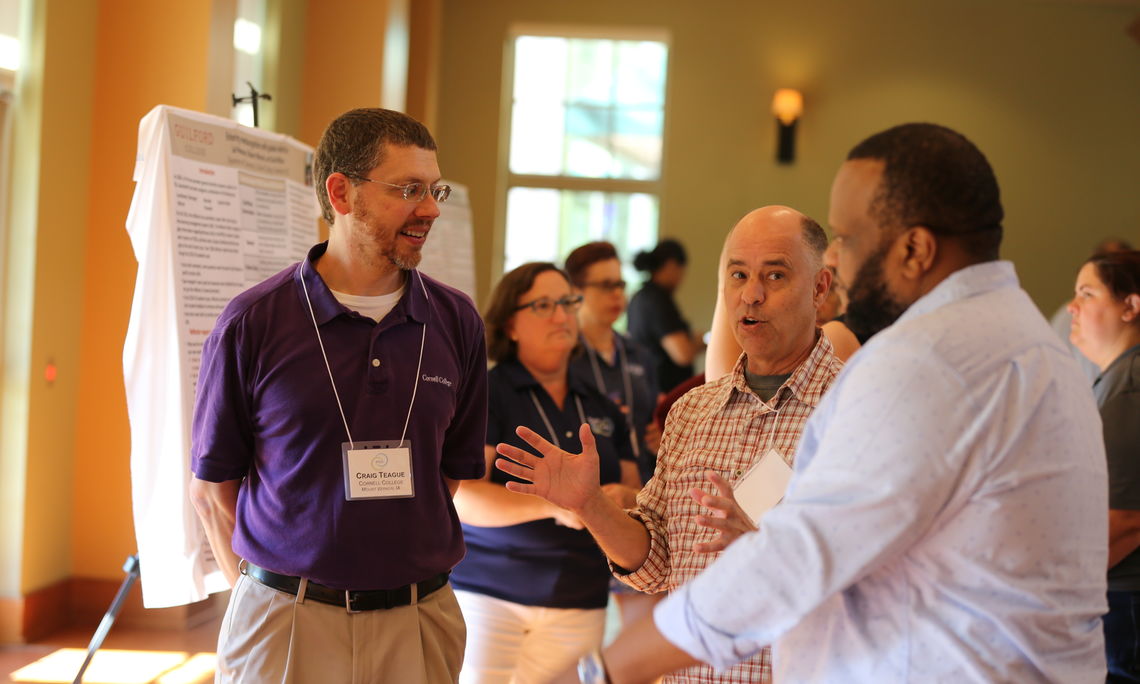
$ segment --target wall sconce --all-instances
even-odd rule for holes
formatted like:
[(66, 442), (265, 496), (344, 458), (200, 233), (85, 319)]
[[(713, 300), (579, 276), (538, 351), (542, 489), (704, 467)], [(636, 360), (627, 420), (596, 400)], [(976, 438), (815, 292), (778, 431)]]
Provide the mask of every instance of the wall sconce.
[(775, 93), (772, 104), (772, 111), (776, 118), (778, 134), (777, 161), (782, 164), (788, 164), (793, 162), (795, 157), (795, 132), (796, 124), (803, 111), (803, 97), (799, 91), (792, 89), (778, 89)]

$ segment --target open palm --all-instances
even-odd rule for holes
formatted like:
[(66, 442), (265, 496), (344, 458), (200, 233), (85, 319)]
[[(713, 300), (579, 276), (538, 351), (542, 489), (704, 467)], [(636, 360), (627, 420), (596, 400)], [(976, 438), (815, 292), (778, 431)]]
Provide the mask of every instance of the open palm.
[(582, 454), (572, 454), (559, 448), (526, 427), (518, 426), (516, 433), (543, 456), (539, 457), (527, 451), (502, 442), (496, 446), (497, 453), (504, 457), (496, 460), (495, 467), (527, 483), (509, 482), (505, 485), (511, 491), (538, 496), (558, 506), (578, 512), (600, 488), (598, 457), (595, 440), (587, 423), (580, 427), (579, 434), (583, 449)]

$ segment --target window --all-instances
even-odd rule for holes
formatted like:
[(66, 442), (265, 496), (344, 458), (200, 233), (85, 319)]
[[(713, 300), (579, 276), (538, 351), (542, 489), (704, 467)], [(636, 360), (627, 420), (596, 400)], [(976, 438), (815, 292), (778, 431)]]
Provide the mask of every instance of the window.
[[(15, 102), (14, 97), (16, 75), (20, 65), (21, 53), (20, 34), (21, 4), (19, 0), (0, 0), (0, 274), (6, 273), (7, 257), (8, 225), (10, 209), (8, 195), (11, 173), (11, 128)], [(3, 342), (4, 305), (7, 295), (7, 279), (0, 276), (0, 346)]]
[(506, 201), (504, 271), (533, 260), (561, 262), (571, 249), (590, 240), (609, 240), (617, 246), (633, 281), (631, 257), (638, 250), (651, 247), (657, 240), (668, 47), (664, 32), (619, 35), (535, 30), (529, 27), (512, 32), (508, 167)]
[[(234, 56), (234, 72), (233, 93), (238, 97), (248, 98), (250, 94), (250, 83), (260, 92), (265, 86), (264, 81), (263, 35), (266, 22), (266, 0), (238, 0), (233, 36)], [(254, 126), (253, 108), (251, 102), (244, 102), (234, 106), (233, 119), (247, 126)]]

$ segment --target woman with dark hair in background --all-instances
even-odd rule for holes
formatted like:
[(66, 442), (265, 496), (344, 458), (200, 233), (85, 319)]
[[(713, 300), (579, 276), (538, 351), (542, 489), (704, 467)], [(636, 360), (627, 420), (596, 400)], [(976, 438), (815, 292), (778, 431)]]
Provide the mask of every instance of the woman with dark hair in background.
[[(633, 449), (638, 461), (641, 483), (647, 482), (654, 473), (661, 432), (653, 418), (658, 395), (652, 359), (645, 348), (614, 330), (613, 325), (626, 309), (625, 284), (619, 258), (614, 246), (610, 242), (598, 241), (585, 244), (573, 250), (566, 258), (565, 268), (575, 292), (583, 295), (583, 304), (577, 315), (581, 334), (579, 350), (571, 359), (570, 374), (597, 390), (616, 404), (625, 415), (634, 438)], [(611, 592), (621, 612), (622, 624), (631, 624), (648, 613), (662, 596), (641, 593), (616, 580), (611, 580)], [(627, 498), (617, 500), (625, 508), (636, 508), (636, 491), (626, 488)]]
[(634, 445), (643, 484), (652, 476), (661, 433), (651, 420), (658, 398), (657, 383), (652, 358), (643, 346), (614, 330), (613, 326), (626, 309), (625, 282), (622, 276), (621, 263), (614, 246), (610, 242), (599, 241), (585, 244), (572, 251), (566, 259), (565, 270), (575, 291), (583, 296), (583, 304), (578, 313), (580, 336), (579, 351), (571, 358), (571, 372), (622, 408), (637, 438)]
[(630, 336), (648, 349), (655, 359), (658, 384), (661, 393), (666, 393), (694, 375), (693, 362), (703, 346), (698, 336), (693, 335), (687, 322), (682, 316), (672, 296), (684, 278), (687, 256), (682, 245), (673, 239), (661, 240), (652, 251), (639, 252), (635, 257), (633, 264), (637, 270), (650, 273), (650, 278), (630, 301), (628, 311), (628, 327)]
[(599, 479), (616, 500), (627, 498), (640, 484), (625, 417), (613, 402), (569, 374), (569, 359), (578, 341), (577, 311), (583, 296), (573, 293), (566, 275), (551, 263), (527, 263), (506, 274), (496, 286), (485, 318), (488, 355), (497, 365), (488, 372), (488, 424), (485, 452), (488, 468), (483, 479), (463, 481), (454, 502), (463, 525), (467, 554), (450, 576), (468, 627), (466, 652), (460, 681), (466, 683), (546, 681), (590, 649), (601, 646), (610, 575), (607, 560), (576, 516), (537, 497), (510, 492), (503, 485), (514, 478), (494, 467), (496, 444), (503, 442), (530, 449), (514, 430), (523, 424), (565, 449), (580, 451), (583, 431), (592, 430), (599, 455)]
[(1084, 264), (1077, 277), (1075, 295), (1067, 309), (1072, 316), (1070, 339), (1083, 355), (1096, 364), (1101, 371), (1093, 386), (1102, 421), (1109, 479), (1109, 506), (1108, 613), (1103, 617), (1108, 669), (1107, 682), (1140, 681), (1140, 511), (1140, 250), (1096, 255)]

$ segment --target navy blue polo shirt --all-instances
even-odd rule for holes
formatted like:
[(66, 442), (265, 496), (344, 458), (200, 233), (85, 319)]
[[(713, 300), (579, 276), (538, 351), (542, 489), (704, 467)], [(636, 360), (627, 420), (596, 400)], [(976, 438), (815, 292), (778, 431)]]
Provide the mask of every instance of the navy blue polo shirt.
[[(638, 440), (639, 451), (637, 455), (640, 477), (643, 484), (654, 474), (656, 458), (645, 443), (646, 428), (654, 419), (658, 391), (653, 360), (646, 349), (626, 336), (613, 332), (615, 349), (612, 365), (601, 354), (592, 354), (583, 338), (570, 362), (570, 373), (584, 383), (596, 389), (613, 402), (632, 409), (628, 416), (632, 421)], [(626, 378), (628, 374), (628, 392), (633, 396), (627, 396)], [(599, 386), (599, 376), (604, 387)]]
[(399, 440), (416, 389), (406, 440), (410, 440), (415, 498), (346, 501), (341, 445), (348, 440), (302, 285), (298, 263), (239, 295), (225, 308), (204, 345), (192, 428), (191, 467), (198, 479), (216, 482), (245, 478), (239, 491), (232, 549), (243, 558), (278, 573), (299, 576), (339, 589), (383, 589), (403, 586), (451, 569), (465, 553), (461, 528), (444, 479), (475, 479), (483, 476), (487, 400), (485, 340), (481, 317), (467, 296), (416, 271), (409, 272), (404, 296), (378, 324), (345, 308), (334, 297), (313, 266), (328, 246), (320, 243), (309, 252), (303, 275), (333, 377), (354, 441)]
[[(602, 608), (607, 604), (610, 573), (605, 556), (587, 531), (560, 526), (551, 518), (502, 527), (463, 525), (468, 553), (452, 574), (452, 584), (457, 588), (525, 605), (560, 608)], [(486, 444), (505, 442), (538, 454), (515, 434), (515, 428), (523, 424), (550, 440), (548, 430), (530, 395), (538, 399), (564, 450), (576, 453), (582, 451), (577, 429), (581, 422), (575, 398), (580, 399), (583, 412), (597, 439), (600, 483), (620, 482), (620, 460), (634, 458), (624, 417), (613, 404), (571, 374), (568, 394), (560, 410), (542, 386), (518, 361), (501, 362), (488, 373), (490, 395)], [(491, 471), (491, 481), (500, 484), (516, 479), (496, 468)]]
[(628, 330), (630, 337), (644, 346), (656, 360), (656, 373), (660, 392), (667, 394), (674, 388), (694, 375), (693, 363), (681, 366), (673, 362), (660, 342), (663, 338), (675, 332), (691, 333), (689, 325), (683, 318), (670, 292), (650, 280), (631, 299), (627, 310)]

